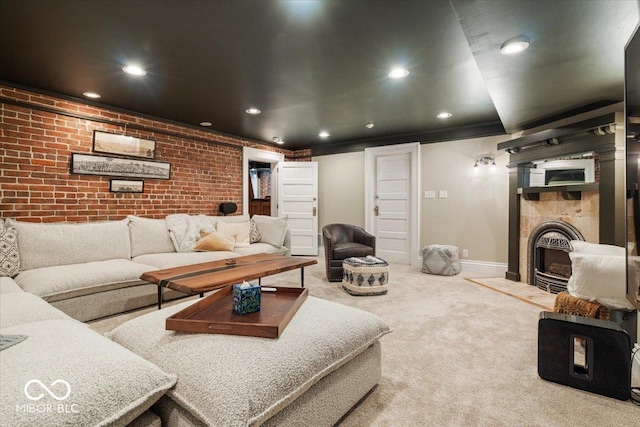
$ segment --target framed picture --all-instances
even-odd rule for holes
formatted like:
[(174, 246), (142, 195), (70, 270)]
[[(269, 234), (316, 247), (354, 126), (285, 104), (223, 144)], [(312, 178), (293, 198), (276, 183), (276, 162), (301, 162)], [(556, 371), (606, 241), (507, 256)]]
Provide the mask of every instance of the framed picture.
[(156, 145), (155, 141), (134, 137), (103, 132), (95, 130), (93, 136), (93, 151), (101, 153), (113, 154), (151, 159), (155, 159), (155, 149)]
[(118, 193), (144, 193), (144, 180), (130, 180), (114, 179), (110, 179), (110, 191)]
[(70, 173), (75, 174), (94, 175), (149, 179), (170, 179), (170, 163), (150, 161), (127, 159), (95, 155), (72, 153)]

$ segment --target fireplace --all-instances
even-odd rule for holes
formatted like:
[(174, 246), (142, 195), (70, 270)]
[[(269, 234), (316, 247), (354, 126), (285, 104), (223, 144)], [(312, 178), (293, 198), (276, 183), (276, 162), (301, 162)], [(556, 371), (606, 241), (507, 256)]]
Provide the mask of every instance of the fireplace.
[(550, 220), (542, 223), (533, 230), (529, 238), (528, 262), (529, 276), (529, 284), (534, 285), (548, 292), (556, 294), (566, 290), (568, 280), (571, 275), (571, 262), (569, 256), (571, 240), (584, 240), (582, 234), (572, 225), (566, 222), (558, 220)]

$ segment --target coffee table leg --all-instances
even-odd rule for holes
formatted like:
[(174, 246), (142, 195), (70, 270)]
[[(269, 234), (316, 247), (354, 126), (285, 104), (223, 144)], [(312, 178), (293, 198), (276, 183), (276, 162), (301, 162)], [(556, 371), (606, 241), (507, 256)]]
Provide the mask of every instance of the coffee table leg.
[(301, 267), (301, 287), (304, 288), (304, 267)]
[(199, 294), (200, 298), (204, 297), (204, 292), (202, 292)]
[(158, 286), (158, 307), (159, 311), (161, 309), (162, 301), (162, 287), (160, 286)]
[(261, 286), (261, 278), (258, 278), (258, 286)]

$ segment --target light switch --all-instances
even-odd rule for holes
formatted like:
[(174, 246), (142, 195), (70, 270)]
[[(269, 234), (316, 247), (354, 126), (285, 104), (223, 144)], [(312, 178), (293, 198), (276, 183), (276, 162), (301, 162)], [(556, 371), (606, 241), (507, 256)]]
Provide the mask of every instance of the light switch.
[(439, 193), (439, 198), (444, 199), (448, 197), (447, 190), (440, 190)]
[(427, 199), (435, 199), (436, 197), (436, 192), (432, 190), (429, 190), (424, 192), (424, 198)]

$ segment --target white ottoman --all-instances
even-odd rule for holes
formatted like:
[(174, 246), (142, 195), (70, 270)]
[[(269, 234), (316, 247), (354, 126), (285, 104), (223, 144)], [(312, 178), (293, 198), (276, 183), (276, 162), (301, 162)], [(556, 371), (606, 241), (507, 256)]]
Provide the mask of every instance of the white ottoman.
[(342, 285), (345, 290), (352, 295), (377, 295), (387, 293), (388, 287), (388, 278), (389, 272), (388, 263), (384, 260), (370, 255), (362, 258), (354, 257), (348, 258), (343, 261), (343, 276)]
[(459, 251), (458, 247), (450, 245), (427, 245), (422, 250), (422, 272), (429, 274), (449, 276), (459, 274), (461, 270), (459, 263)]

